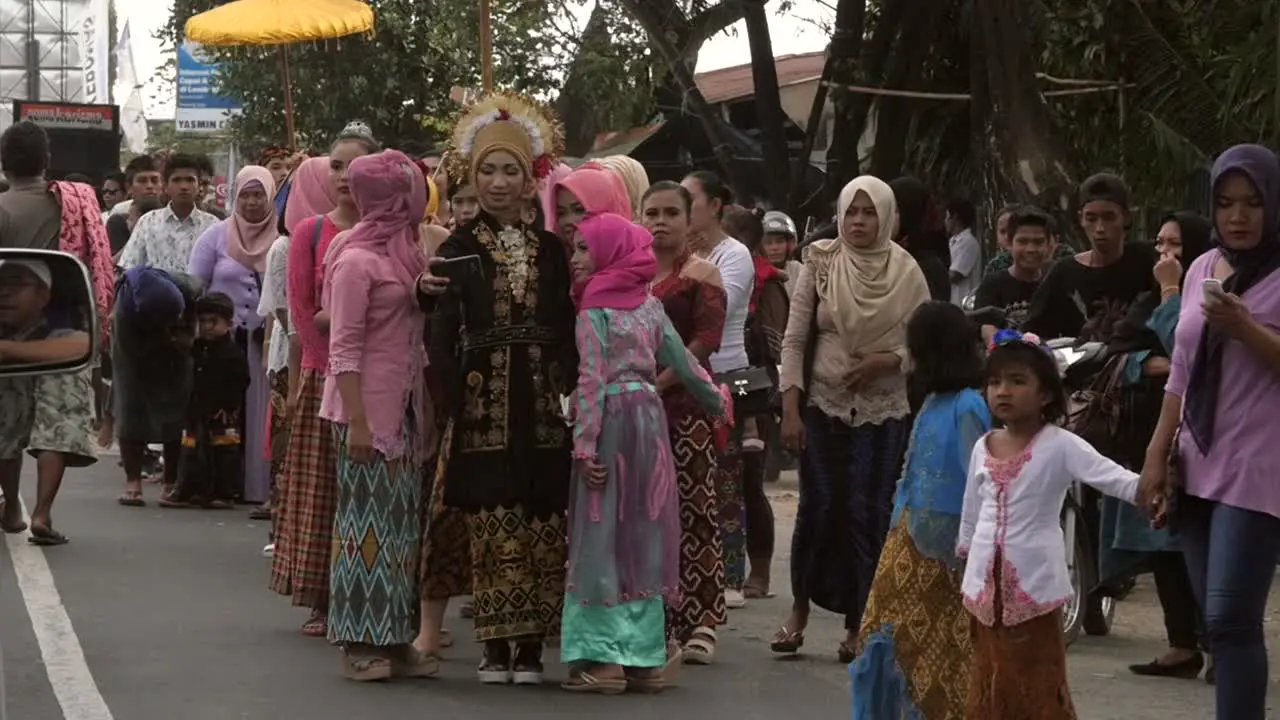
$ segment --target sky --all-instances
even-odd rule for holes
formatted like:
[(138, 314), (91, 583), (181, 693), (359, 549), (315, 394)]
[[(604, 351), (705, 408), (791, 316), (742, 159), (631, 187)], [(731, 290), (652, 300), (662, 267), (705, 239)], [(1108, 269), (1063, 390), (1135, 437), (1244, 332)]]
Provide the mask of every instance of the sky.
[[(130, 26), (136, 65), (139, 75), (149, 84), (143, 96), (148, 98), (147, 117), (160, 119), (173, 117), (172, 90), (163, 93), (153, 77), (155, 71), (167, 60), (166, 51), (153, 35), (168, 19), (173, 0), (115, 0), (120, 28), (127, 20)], [(794, 11), (786, 16), (770, 15), (771, 38), (775, 55), (811, 52), (825, 48), (827, 38), (809, 19), (831, 20), (833, 13), (823, 0), (794, 0)], [(702, 48), (697, 68), (699, 72), (742, 64), (750, 61), (744, 23), (738, 23), (731, 30), (712, 39)], [(589, 5), (583, 12), (584, 20), (590, 9)]]

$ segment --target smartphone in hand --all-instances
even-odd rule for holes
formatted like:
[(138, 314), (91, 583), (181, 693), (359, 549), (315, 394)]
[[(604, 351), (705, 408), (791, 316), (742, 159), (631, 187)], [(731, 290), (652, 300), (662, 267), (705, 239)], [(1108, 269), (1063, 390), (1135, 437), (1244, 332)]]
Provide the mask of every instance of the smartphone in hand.
[(1206, 302), (1212, 303), (1220, 301), (1227, 296), (1221, 281), (1215, 278), (1206, 278), (1202, 284), (1202, 291)]
[(446, 278), (450, 281), (451, 285), (458, 285), (470, 280), (484, 280), (484, 269), (479, 255), (472, 254), (450, 258), (433, 260), (430, 265), (430, 270), (433, 275)]

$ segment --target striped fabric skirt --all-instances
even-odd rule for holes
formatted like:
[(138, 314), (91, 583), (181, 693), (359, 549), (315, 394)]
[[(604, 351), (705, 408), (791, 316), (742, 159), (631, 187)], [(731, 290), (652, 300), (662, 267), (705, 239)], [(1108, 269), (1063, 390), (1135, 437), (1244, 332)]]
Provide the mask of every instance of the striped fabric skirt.
[(355, 463), (348, 458), (346, 448), (347, 425), (332, 424), (338, 459), (337, 505), (332, 537), (331, 599), (328, 620), (328, 640), (337, 645), (359, 644), (386, 647), (409, 644), (417, 635), (419, 602), (417, 589), (422, 484), (419, 467), (405, 456), (391, 462), (379, 455), (370, 463)]
[(672, 424), (669, 429), (672, 450), (676, 465), (681, 527), (680, 558), (680, 584), (683, 597), (676, 607), (668, 607), (668, 636), (682, 644), (688, 641), (694, 629), (701, 627), (714, 628), (727, 622), (726, 608), (723, 596), (725, 568), (718, 522), (720, 516), (714, 474), (716, 458), (712, 426), (704, 416), (686, 417)]
[(291, 597), (294, 605), (324, 611), (329, 606), (331, 551), (337, 492), (337, 459), (330, 423), (319, 417), (323, 386), (322, 371), (305, 369), (301, 373), (301, 392), (300, 405), (290, 429), (285, 461), (287, 473), (277, 494), (281, 500), (274, 510), (285, 518), (277, 527), (270, 588), (274, 592)]
[(424, 486), (427, 490), (423, 511), (422, 540), (419, 585), (421, 598), (425, 601), (446, 600), (452, 597), (470, 594), (472, 582), (469, 517), (464, 511), (446, 506), (444, 502), (445, 477), (452, 437), (452, 424), (446, 430), (437, 460), (424, 471)]

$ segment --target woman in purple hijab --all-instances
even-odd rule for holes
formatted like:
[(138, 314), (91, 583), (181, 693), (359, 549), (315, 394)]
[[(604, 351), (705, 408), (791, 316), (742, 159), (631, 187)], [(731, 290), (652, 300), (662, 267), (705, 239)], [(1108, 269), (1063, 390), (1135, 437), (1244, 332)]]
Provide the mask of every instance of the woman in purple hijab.
[(1147, 450), (1139, 501), (1170, 524), (1182, 546), (1194, 591), (1205, 617), (1206, 641), (1216, 669), (1216, 717), (1222, 720), (1264, 720), (1269, 671), (1262, 622), (1280, 551), (1280, 483), (1275, 482), (1275, 468), (1280, 465), (1280, 444), (1274, 441), (1280, 426), (1280, 332), (1280, 235), (1280, 162), (1272, 151), (1259, 145), (1238, 145), (1221, 154), (1212, 169), (1214, 248), (1200, 256), (1186, 271), (1182, 301), (1160, 419)]

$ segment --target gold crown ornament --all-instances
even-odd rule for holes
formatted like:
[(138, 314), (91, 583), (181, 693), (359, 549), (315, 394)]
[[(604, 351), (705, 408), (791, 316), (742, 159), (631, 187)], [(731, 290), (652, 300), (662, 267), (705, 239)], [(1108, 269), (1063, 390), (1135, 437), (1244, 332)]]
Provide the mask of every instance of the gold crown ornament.
[(464, 177), (473, 182), (475, 169), (485, 156), (494, 151), (504, 150), (514, 155), (532, 179), (542, 179), (548, 176), (556, 166), (564, 148), (563, 127), (550, 109), (522, 95), (506, 92), (493, 92), (463, 109), (457, 119), (451, 139), (449, 171), (450, 177)]

